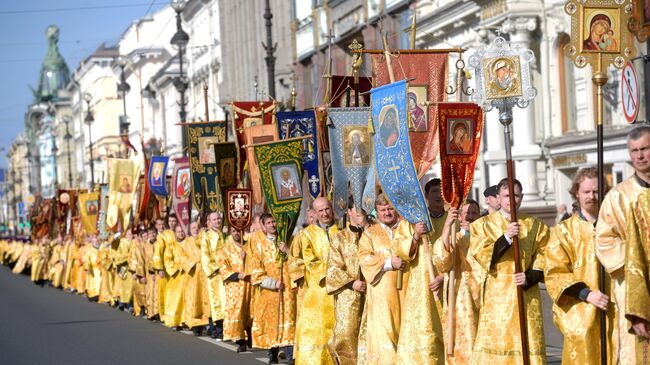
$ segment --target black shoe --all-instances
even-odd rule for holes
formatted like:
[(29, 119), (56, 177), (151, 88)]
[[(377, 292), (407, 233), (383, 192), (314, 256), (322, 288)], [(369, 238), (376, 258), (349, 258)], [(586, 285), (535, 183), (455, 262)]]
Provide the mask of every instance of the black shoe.
[(238, 344), (237, 353), (247, 352), (246, 340), (241, 339), (235, 342)]
[(200, 327), (194, 327), (193, 329), (192, 327), (192, 332), (194, 336), (198, 337), (202, 335), (202, 331)]
[(268, 364), (277, 364), (279, 363), (278, 356), (278, 348), (276, 347), (268, 350)]

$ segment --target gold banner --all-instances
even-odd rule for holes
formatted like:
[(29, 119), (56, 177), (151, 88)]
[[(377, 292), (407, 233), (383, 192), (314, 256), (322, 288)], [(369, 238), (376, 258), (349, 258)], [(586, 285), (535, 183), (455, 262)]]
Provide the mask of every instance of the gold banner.
[(91, 234), (97, 234), (97, 220), (99, 212), (99, 193), (95, 192), (90, 193), (85, 193), (79, 194), (78, 199), (79, 211), (82, 225), (86, 233)]
[(140, 170), (140, 164), (128, 159), (109, 159), (109, 200), (106, 218), (106, 223), (107, 227), (111, 228), (115, 227), (121, 215), (122, 221), (122, 229), (126, 229), (129, 225), (130, 221), (130, 211), (132, 207), (132, 202), (137, 186)]

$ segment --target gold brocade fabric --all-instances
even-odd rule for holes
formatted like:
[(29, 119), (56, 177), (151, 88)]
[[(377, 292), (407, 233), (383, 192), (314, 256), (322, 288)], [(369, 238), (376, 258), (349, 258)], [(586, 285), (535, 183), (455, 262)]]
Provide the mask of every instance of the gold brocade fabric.
[(335, 323), (334, 302), (333, 297), (327, 294), (325, 283), (327, 271), (327, 261), (330, 245), (329, 238), (337, 233), (337, 226), (330, 226), (327, 231), (316, 225), (310, 225), (302, 230), (301, 237), (301, 249), (299, 258), (303, 261), (305, 272), (305, 284), (303, 288), (304, 294), (299, 315), (296, 325), (296, 341), (294, 349), (295, 360), (300, 364), (334, 364), (327, 345), (333, 333)]
[(152, 318), (157, 315), (159, 315), (158, 290), (159, 278), (153, 266), (153, 259), (155, 244), (148, 242), (144, 242), (142, 249), (142, 256), (144, 267), (146, 273), (145, 296), (145, 308), (148, 318)]
[(77, 251), (77, 244), (71, 240), (66, 242), (65, 247), (65, 271), (63, 281), (63, 289), (69, 289), (73, 288), (74, 279), (77, 277), (72, 275), (76, 275), (76, 271), (72, 269), (75, 260), (75, 256)]
[[(455, 293), (455, 310), (453, 314), (454, 338), (453, 354), (446, 354), (446, 365), (470, 364), (478, 323), (480, 303), (480, 286), (478, 282), (482, 282), (481, 269), (469, 253), (470, 240), (468, 232), (467, 236), (457, 231), (454, 289)], [(434, 244), (432, 257), (434, 264), (440, 272), (445, 274), (444, 293), (449, 293), (449, 283), (450, 273), (454, 265), (451, 252), (446, 249), (440, 237)], [(447, 325), (449, 318), (448, 295), (445, 295), (443, 306), (443, 319), (441, 323), (446, 345), (448, 340)]]
[(326, 283), (327, 292), (334, 296), (335, 310), (335, 325), (332, 337), (329, 343), (329, 347), (339, 365), (352, 365), (357, 364), (357, 357), (358, 341), (364, 305), (365, 295), (352, 289), (351, 285), (356, 280), (361, 280), (358, 251), (360, 235), (347, 228), (332, 237), (328, 260)]
[[(397, 255), (392, 246), (392, 231), (409, 230), (409, 223), (405, 221), (400, 221), (396, 228), (386, 228), (380, 224), (373, 225), (366, 230), (359, 241), (359, 262), (361, 271), (367, 282), (367, 294), (365, 312), (367, 323), (367, 332), (366, 343), (359, 343), (358, 361), (370, 364), (385, 365), (397, 364), (396, 352), (399, 338), (402, 310), (400, 305), (403, 301), (408, 283), (408, 271), (403, 274), (403, 290), (397, 290), (397, 271), (392, 270), (384, 271), (385, 260)], [(365, 352), (365, 358), (361, 357)]]
[(296, 290), (288, 288), (288, 284), (283, 291), (261, 288), (260, 284), (268, 278), (279, 280), (281, 275), (283, 283), (290, 283), (289, 271), (285, 261), (281, 268), (276, 264), (276, 255), (278, 248), (274, 242), (261, 235), (257, 234), (252, 236), (250, 244), (251, 255), (245, 264), (251, 267), (246, 271), (251, 273), (251, 284), (259, 291), (256, 300), (252, 331), (253, 346), (258, 348), (267, 349), (278, 346), (292, 345), (295, 339), (296, 303)]
[[(495, 364), (523, 364), (516, 289), (513, 278), (514, 270), (513, 251), (510, 247), (495, 264), (494, 267), (490, 267), (495, 242), (501, 237), (506, 230), (509, 222), (500, 210), (473, 222), (470, 226), (470, 252), (486, 274), (482, 287), (481, 307), (472, 363), (476, 365)], [(519, 234), (519, 245), (522, 271), (533, 269), (544, 271), (544, 253), (550, 234), (548, 227), (536, 218), (522, 214), (519, 218), (520, 229)], [(546, 354), (540, 294), (537, 284), (524, 291), (524, 297), (528, 330), (530, 361), (531, 365), (546, 364)]]
[(199, 237), (201, 252), (201, 262), (202, 268), (208, 280), (208, 290), (211, 308), (211, 317), (213, 321), (216, 321), (224, 319), (225, 290), (222, 279), (218, 272), (219, 268), (217, 257), (225, 242), (226, 238), (225, 234), (211, 230), (205, 230), (200, 233)]
[(165, 299), (167, 295), (167, 291), (166, 286), (169, 278), (164, 269), (164, 256), (166, 247), (168, 243), (174, 240), (174, 233), (168, 229), (158, 234), (155, 242), (154, 247), (151, 265), (155, 271), (164, 271), (164, 277), (160, 277), (157, 279), (158, 311), (164, 317), (165, 309)]
[[(556, 225), (551, 232), (551, 238), (545, 252), (546, 259), (545, 278), (546, 288), (554, 303), (553, 308), (553, 315), (554, 323), (564, 336), (563, 351), (563, 364), (600, 364), (600, 311), (593, 305), (568, 295), (563, 295), (565, 290), (576, 284), (582, 283), (592, 290), (598, 290), (598, 283), (599, 275), (594, 243), (595, 235), (594, 224), (584, 220), (575, 213), (572, 217)], [(615, 307), (611, 305), (607, 313), (609, 338), (611, 338)], [(611, 343), (607, 343), (607, 348), (611, 349)]]
[(132, 300), (133, 292), (133, 279), (128, 270), (131, 246), (133, 243), (129, 240), (125, 238), (120, 238), (117, 250), (112, 251), (112, 259), (115, 269), (115, 279), (116, 283), (115, 287), (120, 289), (113, 293), (114, 297), (122, 303), (128, 303)]
[(98, 260), (101, 265), (101, 282), (98, 303), (114, 303), (115, 299), (114, 291), (115, 287), (115, 269), (111, 254), (112, 248), (108, 245), (102, 245), (99, 250), (98, 255)]
[(603, 200), (599, 213), (598, 222), (596, 226), (596, 252), (597, 258), (611, 276), (610, 290), (607, 294), (614, 299), (616, 311), (615, 316), (617, 324), (614, 329), (612, 344), (618, 360), (622, 364), (635, 364), (635, 336), (628, 333), (628, 324), (623, 315), (619, 312), (622, 308), (626, 308), (625, 297), (625, 272), (624, 268), (626, 251), (626, 231), (630, 209), (641, 193), (650, 189), (644, 188), (637, 182), (636, 177), (632, 176), (610, 190)]
[(99, 250), (91, 245), (86, 245), (83, 255), (83, 267), (86, 273), (86, 295), (90, 298), (98, 296), (101, 288), (101, 263), (99, 259)]
[[(251, 280), (250, 275), (251, 277), (252, 264), (251, 266), (252, 248), (252, 242), (266, 239), (264, 233), (260, 230), (256, 230), (243, 239), (248, 243), (248, 252), (247, 254), (249, 259), (245, 261), (244, 270), (246, 275), (249, 276), (249, 281)], [(256, 311), (261, 309), (256, 305), (259, 299), (261, 288), (257, 286), (251, 284), (251, 295), (249, 308), (249, 312), (251, 325), (256, 314)]]
[(163, 321), (166, 327), (176, 327), (182, 325), (183, 315), (183, 291), (184, 277), (181, 272), (182, 268), (182, 253), (184, 242), (179, 242), (175, 239), (166, 243), (164, 257), (163, 261), (166, 274), (169, 279), (166, 286), (165, 309)]
[(183, 317), (183, 322), (190, 328), (207, 325), (211, 314), (210, 303), (208, 292), (208, 281), (201, 267), (201, 254), (199, 242), (196, 238), (191, 236), (186, 238), (182, 246), (181, 257), (181, 265), (184, 278), (183, 293), (183, 306), (184, 310)]
[(143, 242), (138, 238), (133, 240), (130, 247), (128, 269), (131, 275), (136, 275), (133, 279), (133, 299), (134, 313), (137, 317), (141, 315), (141, 307), (145, 307), (146, 303), (145, 294), (146, 283), (141, 282), (142, 279), (146, 280), (146, 272), (144, 267), (143, 254)]
[[(429, 241), (432, 246), (436, 242), (442, 233), (444, 226), (448, 213), (445, 211), (440, 217), (434, 218), (430, 218), (432, 226), (432, 230), (427, 234)], [(437, 312), (440, 317), (440, 322), (443, 323), (443, 305), (442, 296), (444, 290), (440, 289), (434, 293), (435, 304), (437, 308)], [(436, 277), (440, 275), (440, 271), (434, 263), (434, 276)], [(433, 253), (430, 254), (433, 256)]]
[(15, 274), (19, 274), (23, 272), (26, 268), (27, 264), (31, 262), (31, 252), (33, 245), (26, 243), (22, 245), (22, 250), (17, 250), (18, 257), (17, 262), (12, 271)]
[(245, 260), (249, 259), (250, 253), (249, 245), (245, 242), (243, 246), (236, 244), (230, 235), (221, 251), (217, 258), (220, 268), (220, 274), (224, 284), (226, 294), (225, 313), (223, 327), (223, 339), (236, 341), (242, 339), (246, 339), (246, 328), (252, 325), (251, 319), (249, 314), (251, 293), (250, 277), (243, 280), (226, 280), (233, 275), (245, 273)]
[[(625, 311), (628, 322), (628, 327), (632, 333), (630, 320), (632, 316), (650, 321), (650, 199), (650, 189), (638, 196), (638, 201), (631, 206), (627, 229), (627, 239), (625, 277), (625, 288), (626, 304)], [(637, 364), (645, 365), (650, 364), (648, 352), (649, 341), (636, 336), (636, 352)]]
[(49, 261), (48, 265), (50, 270), (49, 276), (53, 287), (57, 288), (62, 287), (62, 283), (65, 270), (65, 263), (64, 265), (65, 255), (64, 248), (61, 244), (57, 243), (51, 249)]
[[(443, 336), (441, 324), (441, 305), (436, 302), (435, 294), (428, 287), (430, 281), (429, 270), (423, 250), (424, 243), (418, 244), (414, 255), (410, 256), (410, 250), (413, 242), (414, 226), (410, 224), (402, 224), (403, 228), (396, 231), (392, 242), (393, 248), (400, 258), (408, 263), (407, 268), (409, 275), (408, 282), (404, 284), (405, 293), (401, 305), (402, 314), (397, 349), (397, 364), (436, 364), (443, 365), (445, 361)], [(429, 246), (429, 252), (433, 252), (432, 245), (434, 241), (427, 242)]]
[(31, 251), (31, 280), (35, 282), (41, 280), (46, 280), (48, 272), (49, 249), (49, 245), (40, 243), (42, 244), (35, 245)]
[(297, 289), (296, 302), (296, 323), (299, 323), (300, 314), (303, 304), (302, 304), (305, 292), (304, 288), (305, 282), (305, 267), (301, 252), (302, 252), (302, 243), (301, 241), (304, 230), (303, 228), (291, 239), (290, 252), (287, 263), (291, 280), (290, 287), (292, 289)]
[(86, 292), (86, 284), (88, 275), (85, 269), (84, 261), (85, 251), (91, 246), (86, 243), (82, 243), (77, 250), (75, 259), (77, 263), (76, 269), (77, 273), (76, 276), (75, 289), (77, 290), (77, 294), (82, 295)]

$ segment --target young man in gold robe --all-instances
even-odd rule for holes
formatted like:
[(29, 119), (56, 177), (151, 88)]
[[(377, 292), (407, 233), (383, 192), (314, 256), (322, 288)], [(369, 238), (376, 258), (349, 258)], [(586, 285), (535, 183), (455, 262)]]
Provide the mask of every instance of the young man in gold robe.
[(142, 258), (146, 275), (145, 292), (145, 307), (148, 319), (153, 321), (160, 320), (158, 288), (159, 280), (159, 275), (153, 265), (153, 259), (158, 232), (155, 228), (149, 228), (147, 231), (147, 238), (142, 249)]
[(208, 290), (208, 282), (201, 266), (201, 256), (200, 243), (198, 239), (199, 231), (198, 222), (192, 222), (189, 227), (190, 235), (186, 238), (182, 248), (181, 257), (182, 271), (185, 278), (183, 293), (183, 306), (184, 308), (183, 321), (192, 331), (195, 336), (199, 336), (203, 334), (203, 329), (209, 322), (211, 311)]
[(115, 266), (112, 257), (112, 244), (110, 240), (105, 240), (99, 249), (98, 256), (98, 260), (101, 264), (101, 280), (100, 291), (98, 299), (98, 303), (107, 303), (113, 307), (116, 303), (116, 290), (120, 289), (115, 287)]
[(251, 273), (251, 284), (259, 288), (259, 294), (256, 305), (259, 309), (255, 313), (252, 329), (253, 347), (268, 349), (269, 363), (278, 363), (278, 353), (280, 347), (285, 347), (285, 352), (291, 364), (293, 361), (291, 355), (295, 339), (296, 291), (291, 289), (286, 284), (290, 282), (290, 276), (286, 260), (288, 253), (280, 250), (280, 245), (277, 241), (277, 228), (275, 220), (270, 214), (266, 213), (260, 217), (264, 236), (253, 235), (251, 243), (251, 258), (246, 264), (251, 266), (247, 271)]
[(49, 249), (50, 249), (49, 244), (45, 238), (41, 238), (36, 240), (33, 248), (31, 252), (31, 279), (33, 282), (42, 286), (47, 278), (48, 271)]
[[(483, 304), (480, 310), (479, 320), (472, 361), (473, 365), (498, 364), (522, 364), (522, 351), (516, 290), (516, 286), (523, 287), (528, 331), (530, 365), (546, 364), (546, 353), (540, 295), (538, 284), (543, 278), (544, 262), (544, 253), (550, 234), (548, 227), (538, 219), (524, 214), (518, 214), (518, 222), (510, 222), (510, 194), (507, 179), (502, 179), (498, 185), (500, 210), (478, 219), (470, 225), (470, 250), (471, 254), (486, 274), (484, 280), (481, 284), (483, 291), (481, 300)], [(516, 235), (519, 239), (519, 246), (523, 272), (515, 274), (512, 240)], [(523, 197), (521, 182), (514, 180), (514, 193), (516, 209), (520, 207)]]
[(636, 202), (631, 207), (626, 236), (628, 237), (625, 269), (626, 315), (630, 327), (630, 332), (637, 336), (635, 344), (636, 350), (637, 364), (646, 365), (650, 364), (650, 360), (647, 355), (650, 344), (650, 190), (641, 194)]
[(144, 256), (144, 246), (147, 242), (148, 233), (144, 226), (139, 228), (138, 235), (132, 242), (129, 263), (129, 272), (131, 273), (133, 282), (133, 300), (134, 316), (146, 316), (146, 286), (147, 280)]
[(185, 277), (182, 273), (182, 254), (185, 238), (185, 234), (183, 229), (180, 225), (176, 225), (174, 230), (175, 238), (171, 241), (166, 241), (165, 251), (163, 260), (166, 274), (169, 279), (166, 286), (165, 309), (163, 321), (165, 326), (179, 330), (183, 322), (183, 297), (184, 281)]
[[(427, 234), (430, 244), (432, 244), (440, 238), (448, 215), (445, 209), (445, 204), (442, 197), (441, 186), (441, 180), (438, 178), (434, 178), (425, 185), (425, 189), (430, 219), (432, 226), (432, 230)], [(435, 295), (434, 297), (438, 312), (442, 320), (442, 296), (441, 290), (445, 276), (434, 266), (434, 274), (435, 278), (433, 282), (429, 284)]]
[(52, 241), (50, 256), (48, 264), (50, 272), (49, 278), (53, 287), (58, 288), (62, 288), (63, 278), (65, 271), (65, 254), (61, 236), (59, 235), (56, 239)]
[(155, 223), (155, 227), (158, 233), (154, 247), (154, 250), (152, 260), (152, 267), (158, 273), (157, 286), (159, 311), (161, 322), (165, 313), (165, 299), (167, 295), (166, 285), (169, 278), (165, 273), (164, 262), (164, 253), (167, 245), (174, 241), (174, 230), (177, 224), (177, 218), (173, 215), (169, 215), (167, 220), (169, 229), (165, 229), (164, 220), (158, 218)]
[[(367, 334), (366, 343), (359, 343), (358, 354), (358, 362), (381, 365), (390, 365), (397, 364), (397, 350), (402, 314), (401, 305), (404, 300), (405, 292), (408, 285), (408, 272), (404, 273), (402, 280), (402, 289), (398, 291), (398, 270), (405, 270), (406, 262), (400, 258), (394, 248), (393, 240), (399, 231), (406, 235), (410, 229), (410, 224), (399, 217), (397, 213), (383, 193), (376, 197), (375, 206), (379, 221), (365, 230), (360, 239), (358, 254), (361, 273), (368, 283), (366, 303)], [(414, 310), (420, 311), (421, 307)]]
[(628, 150), (635, 174), (613, 188), (604, 198), (599, 213), (599, 217), (596, 227), (596, 238), (595, 242), (597, 258), (611, 277), (611, 282), (609, 296), (613, 298), (616, 305), (616, 317), (617, 324), (614, 330), (612, 352), (616, 354), (615, 359), (622, 364), (635, 364), (635, 336), (628, 332), (628, 324), (625, 318), (625, 286), (626, 230), (629, 219), (628, 215), (631, 207), (641, 193), (650, 189), (650, 173), (648, 169), (650, 157), (650, 126), (640, 126), (632, 130), (628, 135), (627, 140)]
[(354, 200), (350, 197), (348, 204), (349, 225), (343, 230), (334, 235), (331, 239), (331, 244), (329, 252), (326, 282), (326, 287), (328, 294), (333, 295), (335, 304), (335, 327), (328, 345), (335, 362), (340, 365), (358, 365), (357, 356), (359, 339), (364, 340), (365, 328), (361, 329), (365, 298), (366, 283), (361, 274), (359, 263), (359, 241), (364, 230), (369, 227), (366, 213), (361, 209), (357, 210), (354, 206)]
[[(445, 337), (446, 365), (470, 364), (478, 323), (480, 303), (480, 289), (479, 282), (482, 282), (482, 273), (480, 268), (469, 253), (470, 239), (470, 224), (480, 217), (480, 206), (476, 201), (468, 200), (458, 209), (453, 207), (449, 209), (446, 221), (441, 236), (434, 244), (432, 257), (434, 265), (445, 275), (445, 281), (442, 292), (446, 293), (443, 304), (443, 316), (442, 326)], [(452, 223), (457, 220), (460, 222), (460, 230), (456, 233), (456, 246), (452, 248), (451, 241)], [(447, 325), (451, 314), (453, 325), (453, 353), (448, 353), (450, 336)], [(448, 294), (450, 290), (455, 291), (454, 313), (450, 313)], [(453, 268), (455, 272), (454, 288), (450, 289), (450, 274)], [(452, 258), (455, 249), (455, 264)]]
[[(598, 262), (595, 256), (595, 223), (598, 217), (598, 171), (594, 168), (585, 168), (578, 171), (574, 177), (570, 193), (579, 206), (579, 211), (553, 228), (546, 252), (545, 282), (547, 290), (553, 301), (553, 316), (554, 322), (563, 335), (564, 340), (562, 360), (563, 364), (600, 364), (600, 311), (604, 309), (613, 321), (614, 308), (609, 308), (609, 297), (598, 290), (599, 275)], [(611, 343), (607, 343), (607, 348), (611, 350)], [(608, 327), (611, 332), (611, 322)], [(611, 352), (607, 354), (611, 357)]]
[(251, 319), (249, 314), (251, 293), (250, 276), (245, 273), (245, 263), (250, 252), (249, 245), (243, 239), (241, 232), (231, 226), (230, 234), (225, 243), (217, 258), (219, 264), (221, 277), (224, 283), (226, 295), (226, 305), (224, 309), (223, 340), (233, 340), (238, 346), (237, 352), (245, 352), (247, 349), (247, 337), (250, 341), (250, 328), (252, 324)]
[(100, 244), (98, 238), (95, 236), (91, 236), (87, 245), (83, 253), (83, 267), (86, 273), (86, 284), (85, 288), (88, 299), (96, 302), (98, 298), (101, 286), (101, 263), (99, 259), (99, 252)]
[(208, 291), (210, 300), (211, 312), (211, 321), (212, 337), (218, 340), (222, 340), (223, 336), (223, 324), (224, 314), (225, 290), (221, 276), (219, 274), (219, 265), (217, 259), (219, 252), (224, 246), (226, 239), (226, 235), (222, 232), (223, 224), (223, 216), (221, 212), (211, 212), (207, 218), (207, 228), (200, 237), (201, 257), (201, 262), (202, 268), (208, 280)]
[(115, 281), (119, 283), (115, 285), (119, 290), (113, 294), (118, 303), (118, 309), (122, 311), (132, 311), (133, 283), (132, 275), (128, 272), (128, 267), (130, 256), (130, 251), (133, 244), (133, 233), (132, 229), (127, 229), (124, 236), (119, 239), (117, 249), (112, 252), (112, 259), (115, 269)]

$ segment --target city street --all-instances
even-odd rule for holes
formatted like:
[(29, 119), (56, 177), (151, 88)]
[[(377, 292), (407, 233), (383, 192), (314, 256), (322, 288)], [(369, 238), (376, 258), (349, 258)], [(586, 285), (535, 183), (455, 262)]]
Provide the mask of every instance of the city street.
[(237, 355), (233, 343), (219, 343), (207, 337), (194, 338), (189, 332), (177, 333), (159, 324), (135, 317), (107, 306), (89, 302), (83, 297), (47, 287), (42, 288), (33, 284), (27, 275), (13, 275), (7, 266), (0, 266), (0, 319), (3, 329), (0, 333), (0, 352), (3, 364), (95, 364), (240, 364), (244, 365), (265, 363), (266, 351), (260, 350)]

